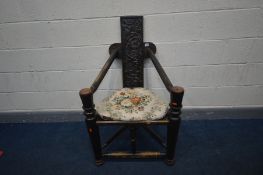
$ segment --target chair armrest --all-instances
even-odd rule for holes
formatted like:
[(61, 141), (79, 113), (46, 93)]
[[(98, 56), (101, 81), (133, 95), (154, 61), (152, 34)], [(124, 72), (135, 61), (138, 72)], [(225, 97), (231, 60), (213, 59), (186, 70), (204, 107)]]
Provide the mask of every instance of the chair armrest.
[(171, 92), (173, 87), (173, 85), (165, 72), (158, 60), (151, 49), (149, 48), (151, 47), (146, 47), (146, 50), (155, 67), (157, 71), (165, 86), (168, 91)]
[(166, 88), (170, 93), (170, 107), (173, 108), (181, 108), (182, 106), (182, 101), (184, 93), (184, 88), (179, 86), (173, 86), (173, 85), (167, 75), (156, 57), (150, 47), (146, 47), (146, 51), (153, 63), (158, 73), (164, 84)]
[(117, 47), (110, 51), (110, 56), (106, 62), (98, 75), (92, 84), (90, 88), (84, 88), (79, 91), (79, 93), (81, 100), (83, 104), (83, 108), (84, 110), (87, 114), (88, 115), (94, 111), (93, 94), (95, 93), (100, 84), (104, 78), (110, 67), (112, 63), (116, 57), (119, 51), (120, 47)]
[(118, 54), (120, 47), (115, 48), (111, 53), (110, 56), (104, 65), (100, 72), (96, 78), (93, 82), (91, 86), (91, 88), (90, 86), (92, 92), (95, 93), (95, 92), (104, 78), (110, 67), (114, 60)]
[[(115, 49), (111, 51), (110, 56), (104, 65), (94, 81), (93, 82), (91, 86), (89, 87), (91, 88), (85, 88), (80, 91), (80, 94), (83, 94), (83, 92), (88, 92), (92, 94), (94, 94), (104, 78), (109, 69), (112, 64), (114, 60), (118, 54), (120, 47), (119, 47), (115, 48)], [(87, 90), (88, 89), (90, 90)]]

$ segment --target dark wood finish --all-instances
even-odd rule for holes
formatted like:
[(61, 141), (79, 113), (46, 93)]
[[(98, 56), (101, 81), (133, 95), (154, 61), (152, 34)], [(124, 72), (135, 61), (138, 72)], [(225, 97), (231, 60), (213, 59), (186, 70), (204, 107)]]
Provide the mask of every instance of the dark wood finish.
[(103, 143), (102, 149), (103, 149), (109, 146), (114, 140), (115, 139), (128, 128), (126, 126), (122, 126), (115, 134), (114, 132), (114, 135), (109, 138), (105, 143), (104, 145)]
[(121, 46), (122, 44), (121, 54), (123, 70), (123, 87), (143, 87), (143, 72), (144, 54), (143, 33), (143, 17), (141, 16), (125, 16), (127, 17), (122, 17), (120, 18), (121, 26)]
[(169, 104), (171, 108), (180, 108), (181, 110), (182, 106), (182, 102), (184, 94), (184, 88), (179, 86), (175, 86), (171, 88), (170, 97), (170, 104)]
[(121, 121), (105, 120), (98, 120), (95, 122), (99, 125), (139, 125), (137, 126), (142, 125), (167, 125), (169, 122), (170, 121), (166, 119), (162, 119), (162, 120), (142, 121)]
[(152, 137), (153, 138), (162, 146), (165, 148), (166, 148), (166, 144), (164, 140), (156, 133), (148, 126), (143, 126), (143, 127)]
[(95, 158), (96, 162), (96, 165), (102, 165), (103, 163), (102, 156), (102, 152), (100, 140), (100, 135), (98, 125), (96, 125), (96, 121), (97, 117), (96, 114), (96, 110), (94, 109), (93, 96), (92, 90), (89, 88), (84, 88), (86, 89), (82, 89), (79, 93), (80, 96), (83, 104), (84, 114), (86, 116), (85, 120), (87, 129), (91, 142), (94, 153)]
[(131, 149), (133, 154), (137, 153), (136, 152), (136, 130), (137, 130), (136, 126), (130, 126), (130, 136), (131, 140), (130, 138), (131, 142)]
[(119, 158), (117, 159), (122, 158), (145, 158), (156, 159), (163, 158), (165, 157), (165, 153), (153, 151), (140, 151), (142, 152), (138, 152), (134, 154), (133, 153), (125, 152), (118, 152), (106, 153), (102, 156), (105, 158)]
[[(111, 55), (116, 49), (120, 49), (121, 47), (121, 43), (113, 43), (115, 44), (111, 44), (109, 48), (109, 54)], [(118, 54), (117, 53), (116, 58), (120, 58), (119, 52), (120, 53), (119, 51)]]
[(144, 53), (145, 58), (150, 58), (150, 57), (149, 53), (146, 48), (149, 48), (152, 52), (154, 55), (156, 52), (156, 48), (155, 44), (154, 44), (151, 42), (145, 42), (144, 45), (145, 46)]
[[(103, 165), (103, 158), (165, 158), (167, 165), (173, 165), (176, 145), (181, 119), (180, 117), (184, 92), (184, 88), (177, 86), (173, 86), (167, 75), (155, 55), (156, 51), (156, 46), (150, 42), (143, 43), (143, 20), (142, 16), (127, 16), (125, 17), (121, 17), (121, 43), (115, 43), (110, 46), (109, 50), (110, 56), (90, 88), (84, 88), (79, 93), (83, 106), (84, 114), (86, 117), (85, 121), (93, 149), (96, 162), (97, 165)], [(106, 74), (115, 58), (121, 58), (123, 66), (123, 87), (143, 87), (143, 68), (144, 58), (150, 57), (154, 65), (166, 88), (170, 93), (170, 97), (169, 110), (162, 120), (138, 121), (120, 121), (104, 120), (97, 115), (93, 101), (93, 95), (99, 86)], [(153, 138), (165, 148), (166, 146), (165, 153), (152, 151), (142, 151), (138, 152), (136, 149), (136, 129), (140, 126), (144, 127)], [(115, 138), (117, 138), (126, 128), (130, 128), (131, 148), (131, 152), (121, 152), (103, 153), (101, 148), (105, 148), (111, 144)], [(103, 146), (101, 146), (99, 127), (101, 125), (123, 125), (113, 136), (109, 138)], [(149, 127), (151, 125), (167, 125), (167, 133), (166, 144), (162, 138)]]
[(166, 157), (166, 161), (167, 165), (173, 165), (175, 162), (175, 158), (174, 160), (176, 146), (178, 135), (180, 123), (181, 120), (180, 117), (175, 118), (171, 117), (170, 120), (170, 121), (167, 126), (167, 140)]
[(146, 51), (151, 59), (157, 71), (165, 86), (168, 91), (172, 91), (170, 90), (174, 87), (173, 86), (170, 80), (162, 67), (158, 60), (155, 56), (153, 52), (150, 47), (146, 47)]
[(82, 107), (84, 111), (85, 116), (87, 112), (87, 116), (90, 113), (94, 113), (94, 108), (93, 97), (93, 93), (91, 89), (89, 88), (85, 88), (81, 90), (80, 90), (79, 94), (83, 105)]
[(87, 129), (91, 142), (94, 153), (95, 158), (96, 162), (96, 165), (100, 166), (101, 165), (105, 162), (102, 159), (102, 151), (100, 139), (100, 135), (98, 125), (96, 125), (96, 119), (94, 114), (91, 114), (94, 116), (87, 116), (85, 120), (87, 128)]
[(171, 95), (170, 102), (170, 108), (167, 114), (167, 115), (169, 122), (167, 126), (167, 144), (166, 157), (166, 161), (167, 165), (173, 165), (175, 162), (175, 158), (174, 160), (176, 145), (178, 137), (179, 130), (181, 119), (180, 117), (182, 105), (182, 101), (184, 93), (184, 89), (182, 87), (174, 86), (176, 87), (171, 88), (170, 97)]
[(111, 52), (111, 55), (110, 56), (106, 62), (98, 75), (92, 84), (90, 88), (93, 94), (96, 91), (99, 86), (101, 82), (104, 78), (110, 67), (114, 60), (118, 55), (118, 54), (120, 47), (116, 46), (115, 47)]

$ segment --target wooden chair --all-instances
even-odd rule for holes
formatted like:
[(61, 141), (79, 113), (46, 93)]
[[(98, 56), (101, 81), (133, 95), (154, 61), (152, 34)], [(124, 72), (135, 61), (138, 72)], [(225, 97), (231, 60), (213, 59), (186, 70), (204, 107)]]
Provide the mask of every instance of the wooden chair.
[[(121, 30), (121, 43), (115, 43), (110, 46), (109, 50), (110, 56), (97, 77), (91, 87), (80, 90), (79, 94), (82, 100), (84, 113), (86, 117), (85, 121), (95, 156), (96, 165), (102, 165), (105, 159), (110, 158), (163, 158), (168, 165), (174, 165), (174, 157), (180, 122), (180, 117), (184, 92), (184, 88), (177, 86), (173, 86), (163, 69), (155, 55), (156, 51), (156, 47), (153, 43), (147, 42), (143, 42), (143, 16), (125, 16), (120, 18)], [(111, 65), (115, 58), (122, 59), (123, 79), (123, 89), (118, 91), (112, 96), (103, 101), (101, 105), (107, 105), (103, 110), (101, 106), (95, 108), (93, 100), (93, 96)], [(170, 94), (170, 101), (164, 112), (163, 103), (158, 104), (160, 102), (154, 94), (148, 90), (143, 88), (144, 84), (143, 71), (145, 57), (151, 59), (166, 88)], [(136, 128), (143, 127), (160, 144), (165, 147), (165, 151), (161, 152), (153, 151), (136, 151)], [(106, 147), (127, 128), (130, 130), (131, 144), (131, 152), (110, 152), (106, 153), (102, 151)], [(121, 125), (122, 127), (102, 146), (101, 144), (99, 128), (100, 125)], [(166, 141), (162, 140), (149, 126), (153, 125), (167, 125), (167, 134)], [(123, 115), (120, 117), (116, 116), (119, 113)], [(145, 108), (149, 111), (140, 111)], [(109, 116), (100, 113), (106, 112)], [(160, 115), (162, 112), (163, 116), (157, 116), (156, 113)], [(152, 101), (157, 99), (157, 103)], [(153, 111), (154, 115), (149, 112)], [(159, 111), (155, 111), (158, 107)], [(139, 116), (140, 113), (144, 116)], [(156, 106), (150, 106), (154, 104)]]

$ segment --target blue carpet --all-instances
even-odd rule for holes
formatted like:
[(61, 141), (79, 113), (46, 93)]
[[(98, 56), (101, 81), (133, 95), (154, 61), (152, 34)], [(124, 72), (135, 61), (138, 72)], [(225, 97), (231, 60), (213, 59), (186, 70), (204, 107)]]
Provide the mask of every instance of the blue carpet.
[[(52, 175), (77, 175), (82, 174), (91, 175), (101, 174), (128, 175), (143, 174), (152, 175), (156, 174), (169, 175), (175, 174), (182, 175), (263, 175), (263, 120), (256, 119), (254, 120), (208, 120), (182, 121), (178, 143), (176, 156), (177, 160), (174, 166), (167, 166), (161, 161), (155, 161), (145, 160), (141, 161), (125, 160), (106, 161), (104, 165), (100, 167), (95, 167), (92, 152), (84, 122), (52, 123), (35, 123), (13, 124), (0, 124), (0, 148), (5, 151), (4, 156), (0, 158), (0, 174), (3, 175)], [(140, 132), (138, 140), (140, 149), (149, 145), (154, 149), (158, 148), (146, 133)], [(124, 149), (130, 145), (128, 141), (126, 144), (125, 135), (129, 133), (124, 133), (112, 146)], [(111, 127), (104, 127), (101, 132), (104, 137), (115, 129)], [(165, 129), (161, 127), (156, 128), (163, 136), (165, 133)]]

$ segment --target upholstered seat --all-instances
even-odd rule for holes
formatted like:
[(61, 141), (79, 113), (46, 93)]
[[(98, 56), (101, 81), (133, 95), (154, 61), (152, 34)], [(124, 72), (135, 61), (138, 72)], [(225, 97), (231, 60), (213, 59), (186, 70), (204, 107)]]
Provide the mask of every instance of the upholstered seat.
[(123, 88), (113, 93), (110, 97), (105, 98), (102, 102), (96, 105), (96, 109), (100, 116), (105, 119), (130, 121), (133, 120), (153, 120), (160, 119), (164, 117), (168, 109), (168, 105), (163, 102), (160, 98), (151, 91), (147, 89), (143, 88)]

